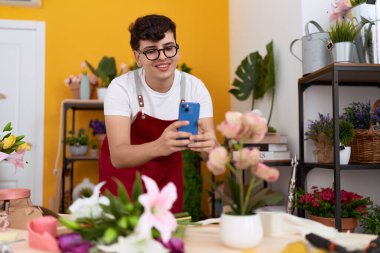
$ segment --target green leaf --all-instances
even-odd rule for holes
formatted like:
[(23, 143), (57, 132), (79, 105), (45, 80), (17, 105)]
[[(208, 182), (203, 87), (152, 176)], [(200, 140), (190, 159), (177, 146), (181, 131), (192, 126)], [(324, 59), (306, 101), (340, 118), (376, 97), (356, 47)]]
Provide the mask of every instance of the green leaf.
[(92, 73), (98, 77), (99, 76), (98, 71), (92, 66), (94, 65), (92, 65), (86, 60), (85, 62), (88, 67)]
[(16, 142), (22, 140), (25, 136), (26, 135), (21, 135), (16, 137)]
[(10, 121), (9, 123), (7, 123), (3, 130), (3, 132), (10, 131), (12, 130), (11, 123)]
[(127, 204), (131, 202), (128, 194), (124, 185), (119, 179), (115, 178), (112, 179), (116, 182), (118, 191), (118, 195), (120, 199), (123, 204)]
[(78, 223), (70, 219), (61, 217), (58, 219), (60, 223), (61, 223), (68, 228), (75, 231), (79, 231), (81, 227), (80, 226)]
[(143, 189), (142, 184), (141, 177), (139, 172), (136, 172), (135, 183), (134, 181), (132, 193), (133, 202), (136, 203), (138, 202), (138, 197), (143, 193)]
[(233, 203), (236, 204), (236, 208), (234, 205), (231, 205), (231, 206), (234, 211), (235, 212), (240, 213), (242, 207), (241, 207), (240, 203), (242, 203), (240, 200), (240, 191), (239, 186), (234, 179), (233, 180), (230, 176), (226, 175), (225, 178), (225, 182), (227, 182), (231, 193), (231, 198)]

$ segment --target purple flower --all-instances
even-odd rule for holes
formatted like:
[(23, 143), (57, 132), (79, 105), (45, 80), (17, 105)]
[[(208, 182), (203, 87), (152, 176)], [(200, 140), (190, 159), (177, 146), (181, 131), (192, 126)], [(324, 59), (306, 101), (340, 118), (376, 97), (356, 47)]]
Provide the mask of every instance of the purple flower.
[(170, 250), (170, 253), (184, 253), (184, 244), (183, 240), (179, 239), (180, 238), (173, 237), (166, 243), (165, 243), (160, 239), (157, 240), (166, 248)]
[(100, 134), (105, 134), (106, 132), (105, 122), (97, 119), (93, 120), (90, 120), (89, 127), (90, 128), (92, 129), (92, 133), (93, 135)]
[(79, 253), (89, 253), (91, 248), (94, 246), (91, 242), (85, 241), (84, 241), (79, 233), (69, 233), (71, 234), (67, 234), (61, 235), (57, 237), (58, 241), (59, 248), (60, 248), (62, 252)]

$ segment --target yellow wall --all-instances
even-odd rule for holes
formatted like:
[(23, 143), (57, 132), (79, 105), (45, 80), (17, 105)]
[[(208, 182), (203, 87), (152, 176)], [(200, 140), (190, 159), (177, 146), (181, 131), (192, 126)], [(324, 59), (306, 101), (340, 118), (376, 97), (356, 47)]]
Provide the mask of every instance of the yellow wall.
[[(215, 123), (221, 122), (225, 113), (230, 107), (228, 91), (230, 85), (229, 68), (229, 35), (228, 0), (199, 0), (185, 1), (163, 0), (141, 0), (137, 1), (119, 0), (104, 1), (94, 0), (42, 0), (44, 5), (40, 8), (32, 8), (0, 6), (0, 19), (35, 20), (46, 22), (45, 115), (44, 172), (44, 206), (48, 206), (50, 197), (55, 194), (55, 179), (52, 173), (58, 142), (59, 114), (61, 100), (72, 97), (69, 90), (62, 81), (70, 74), (80, 74), (80, 63), (85, 59), (96, 65), (103, 55), (115, 56), (118, 66), (122, 62), (129, 63), (133, 62), (131, 50), (129, 46), (129, 36), (128, 25), (139, 16), (154, 13), (163, 14), (172, 18), (177, 24), (177, 40), (181, 47), (181, 60), (193, 68), (192, 73), (204, 81), (212, 96), (214, 104)], [(97, 164), (93, 162), (81, 162), (76, 168), (75, 178), (89, 176), (93, 181), (97, 181)], [(81, 113), (83, 127), (87, 127), (89, 119), (101, 114)]]

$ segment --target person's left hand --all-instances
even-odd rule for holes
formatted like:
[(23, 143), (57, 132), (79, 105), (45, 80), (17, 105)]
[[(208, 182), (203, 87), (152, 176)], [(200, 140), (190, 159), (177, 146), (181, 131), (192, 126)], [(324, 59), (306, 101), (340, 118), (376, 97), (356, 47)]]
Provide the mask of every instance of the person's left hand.
[(208, 153), (218, 144), (213, 127), (208, 127), (206, 122), (199, 120), (198, 123), (198, 135), (194, 135), (190, 136), (190, 142), (191, 142), (188, 146), (189, 149), (196, 152), (203, 152)]

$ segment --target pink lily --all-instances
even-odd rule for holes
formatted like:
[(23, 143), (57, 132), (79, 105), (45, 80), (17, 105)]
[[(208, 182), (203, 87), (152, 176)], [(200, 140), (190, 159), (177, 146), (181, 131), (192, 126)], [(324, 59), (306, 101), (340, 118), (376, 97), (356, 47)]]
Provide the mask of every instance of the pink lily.
[(336, 0), (336, 5), (334, 9), (333, 7), (332, 13), (330, 17), (330, 21), (334, 21), (342, 19), (343, 17), (349, 9), (350, 9), (351, 5), (350, 1), (344, 0)]
[(3, 152), (0, 152), (0, 161), (7, 159), (9, 156), (9, 155)]
[(171, 234), (176, 228), (177, 224), (174, 215), (170, 211), (173, 204), (177, 197), (176, 187), (172, 182), (168, 183), (160, 192), (155, 180), (143, 175), (142, 179), (148, 192), (139, 196), (138, 201), (142, 204), (144, 208), (144, 212), (140, 218), (136, 230), (142, 234), (146, 234), (151, 233), (151, 228), (154, 227), (160, 232), (163, 242), (168, 242), (171, 236)]
[(26, 151), (24, 148), (23, 150), (16, 152), (11, 153), (7, 159), (8, 159), (8, 161), (12, 163), (16, 169), (20, 168), (24, 168), (24, 155)]

